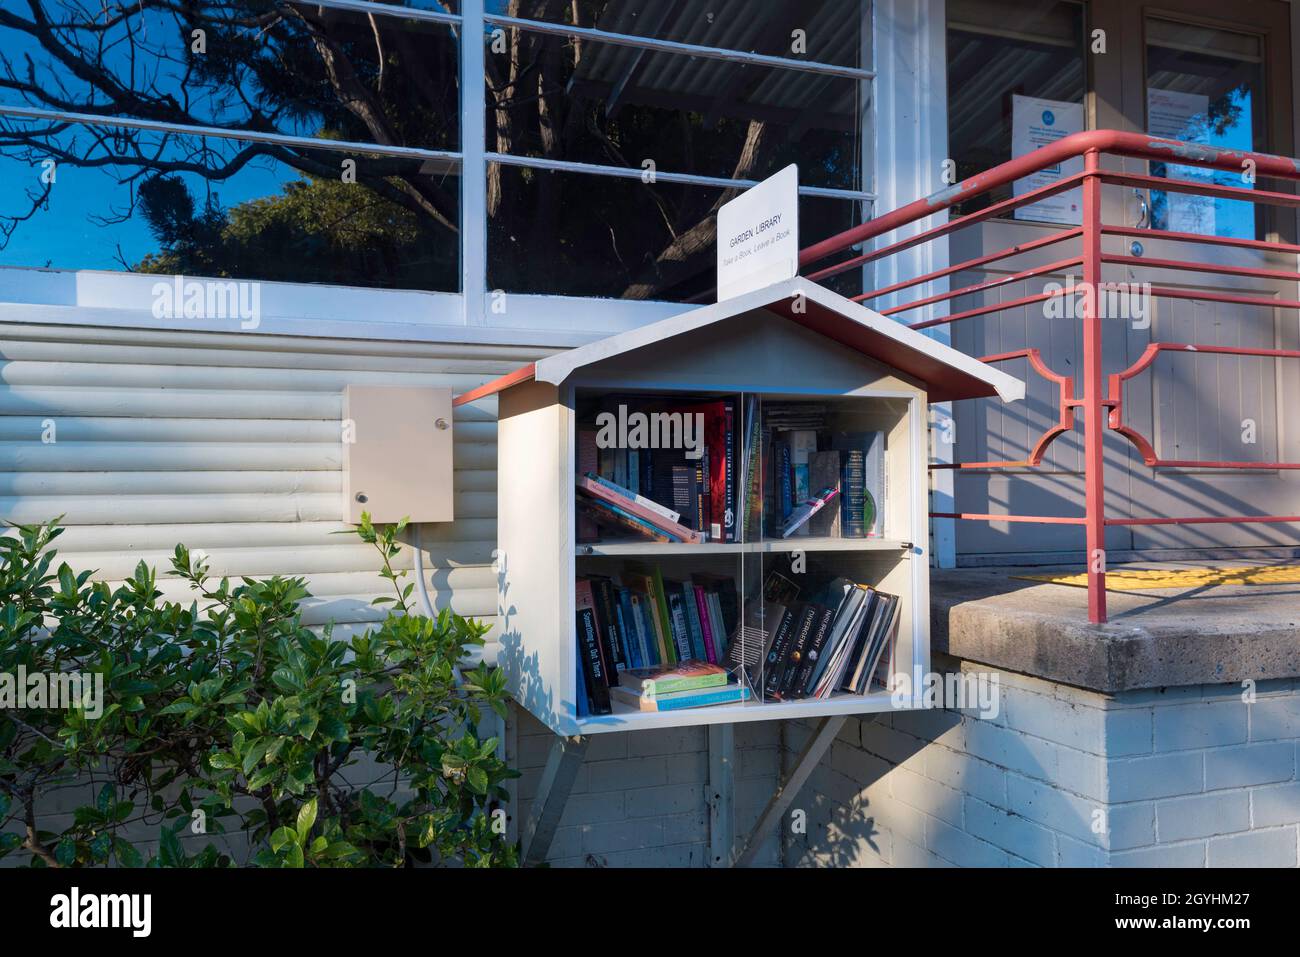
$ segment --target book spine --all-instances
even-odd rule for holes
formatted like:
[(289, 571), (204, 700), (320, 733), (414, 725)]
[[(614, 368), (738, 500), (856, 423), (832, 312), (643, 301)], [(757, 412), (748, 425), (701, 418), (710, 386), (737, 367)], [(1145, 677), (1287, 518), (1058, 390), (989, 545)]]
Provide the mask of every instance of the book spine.
[(616, 591), (625, 644), (625, 649), (631, 667), (638, 668), (646, 666), (642, 650), (642, 645), (639, 626), (632, 604), (632, 595), (628, 588), (619, 586)]
[(749, 690), (742, 685), (721, 687), (716, 691), (706, 691), (679, 699), (669, 698), (661, 698), (649, 699), (654, 706), (653, 710), (667, 711), (744, 701), (750, 699)]
[(595, 473), (589, 473), (584, 477), (596, 482), (626, 501), (634, 503), (674, 523), (680, 523), (680, 514), (631, 489), (622, 487)]
[(669, 665), (676, 664), (678, 660), (672, 631), (668, 599), (664, 586), (661, 570), (655, 566), (652, 579), (654, 604), (657, 610), (658, 620), (661, 630), (661, 643), (662, 663)]
[(806, 698), (811, 690), (812, 677), (820, 656), (824, 652), (829, 654), (833, 650), (825, 647), (835, 612), (827, 606), (820, 610), (814, 624), (809, 641), (793, 683), (792, 695), (796, 698)]
[(577, 612), (577, 629), (580, 655), (583, 664), (588, 702), (592, 714), (610, 714), (611, 710), (608, 681), (602, 654), (599, 630), (594, 606), (580, 607)]
[(772, 647), (765, 661), (764, 680), (764, 697), (775, 696), (778, 692), (792, 642), (794, 626), (794, 615), (787, 609), (778, 626)]
[[(577, 475), (597, 473), (599, 466), (599, 451), (597, 445), (597, 430), (583, 428), (577, 432)], [(588, 542), (597, 540), (599, 533), (597, 524), (594, 518), (587, 514), (579, 514), (576, 518), (576, 541), (581, 542)]]
[(718, 661), (713, 636), (713, 630), (707, 595), (702, 586), (697, 585), (693, 587), (701, 629), (705, 655), (705, 660), (715, 665)]
[(668, 593), (668, 600), (670, 612), (670, 626), (673, 638), (675, 651), (678, 661), (685, 661), (692, 658), (689, 633), (689, 626), (680, 591), (674, 589)]
[(844, 451), (844, 459), (841, 469), (841, 535), (847, 538), (865, 538), (867, 533), (865, 517), (866, 498), (865, 471), (865, 452), (859, 449), (853, 449)]
[(577, 504), (580, 512), (593, 516), (598, 524), (609, 525), (649, 538), (654, 541), (667, 543), (683, 541), (680, 537), (664, 531), (649, 522), (632, 514), (619, 506), (597, 498), (579, 499)]
[(735, 524), (736, 518), (734, 505), (735, 499), (735, 468), (736, 460), (735, 437), (735, 403), (729, 400), (726, 404), (726, 422), (724, 434), (725, 456), (723, 513), (722, 518), (724, 541), (733, 543), (737, 541)]
[(663, 534), (669, 535), (677, 540), (695, 543), (700, 541), (699, 533), (677, 522), (668, 520), (665, 516), (636, 502), (619, 493), (597, 478), (582, 476), (577, 483), (578, 489), (594, 500), (631, 517)]
[(608, 595), (608, 579), (591, 579), (596, 610), (597, 619), (605, 665), (605, 675), (607, 683), (613, 684), (617, 683), (618, 666), (621, 662), (621, 654), (613, 607)]
[(669, 694), (725, 686), (726, 682), (726, 674), (693, 676), (671, 676), (655, 679), (647, 679), (642, 684), (640, 693), (644, 697), (658, 697)]
[(792, 645), (778, 691), (780, 698), (785, 699), (792, 697), (795, 679), (798, 672), (814, 626), (817, 612), (816, 606), (810, 604), (805, 606), (799, 619)]
[(688, 581), (682, 583), (682, 599), (689, 632), (691, 652), (691, 658), (700, 661), (706, 660), (706, 654), (704, 646), (702, 622), (699, 617), (698, 608), (693, 585)]

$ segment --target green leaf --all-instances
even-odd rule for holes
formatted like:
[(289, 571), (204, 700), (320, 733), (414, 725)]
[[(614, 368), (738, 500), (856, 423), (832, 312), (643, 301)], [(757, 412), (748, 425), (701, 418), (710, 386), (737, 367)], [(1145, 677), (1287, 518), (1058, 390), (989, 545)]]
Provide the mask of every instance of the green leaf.
[(312, 798), (301, 807), (297, 816), (297, 835), (299, 844), (305, 844), (317, 817), (317, 798)]
[(286, 826), (282, 826), (277, 828), (271, 835), (269, 841), (272, 850), (278, 853), (283, 848), (296, 842), (297, 835), (294, 830)]
[(471, 790), (480, 795), (486, 795), (488, 786), (488, 777), (486, 773), (483, 769), (476, 767), (472, 767), (467, 771), (466, 780)]
[(128, 842), (120, 838), (115, 838), (113, 842), (114, 851), (120, 865), (129, 868), (136, 868), (141, 866), (142, 858), (138, 850)]
[(163, 827), (160, 832), (159, 851), (159, 861), (163, 867), (173, 868), (183, 866), (185, 857), (175, 832), (167, 827)]

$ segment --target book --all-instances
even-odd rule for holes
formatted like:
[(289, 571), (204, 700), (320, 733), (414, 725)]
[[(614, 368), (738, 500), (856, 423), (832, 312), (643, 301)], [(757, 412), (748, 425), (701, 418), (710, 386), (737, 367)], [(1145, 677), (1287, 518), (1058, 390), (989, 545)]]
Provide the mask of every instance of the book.
[(824, 488), (795, 508), (783, 527), (782, 538), (788, 538), (807, 525), (809, 519), (835, 500), (838, 495), (838, 489), (833, 487)]
[(623, 651), (623, 637), (619, 630), (612, 585), (608, 578), (596, 576), (589, 579), (594, 594), (602, 637), (602, 647), (605, 653), (611, 683), (616, 680), (618, 667), (625, 664), (625, 657)]
[(824, 605), (815, 605), (813, 623), (789, 692), (791, 698), (806, 698), (812, 690), (812, 676), (819, 662), (819, 657), (824, 649), (828, 654), (833, 652), (838, 645), (828, 643), (836, 610)]
[(840, 483), (841, 495), (840, 507), (841, 521), (840, 536), (847, 538), (865, 538), (867, 533), (865, 470), (865, 451), (860, 449), (850, 449), (843, 452)]
[[(597, 440), (598, 431), (593, 428), (579, 428), (576, 435), (577, 454), (576, 473), (580, 475), (597, 472), (599, 459)], [(595, 519), (588, 515), (578, 514), (576, 524), (576, 538), (578, 542), (589, 542), (597, 540), (599, 533)]]
[(579, 496), (576, 503), (578, 517), (590, 517), (599, 526), (610, 527), (658, 542), (683, 542), (681, 537), (664, 531), (642, 518), (631, 514), (622, 507), (596, 497)]
[(887, 499), (886, 438), (884, 431), (835, 432), (831, 438), (833, 448), (843, 451), (862, 451), (863, 489), (864, 498), (862, 504), (865, 537), (879, 538), (884, 536), (884, 519)]
[(795, 679), (801, 669), (805, 652), (811, 639), (813, 630), (820, 615), (821, 607), (809, 601), (802, 606), (794, 630), (794, 637), (784, 666), (780, 684), (777, 691), (778, 697), (784, 700), (794, 697)]
[(688, 577), (680, 586), (689, 639), (690, 654), (686, 657), (702, 661), (707, 659), (707, 655), (704, 645), (702, 623), (699, 616), (698, 605), (693, 584)]
[(617, 491), (597, 477), (584, 475), (577, 479), (577, 487), (580, 492), (607, 507), (616, 510), (622, 515), (636, 518), (641, 526), (647, 526), (659, 535), (666, 535), (670, 540), (694, 543), (702, 541), (699, 533), (688, 527), (667, 518), (662, 514)]
[[(794, 506), (791, 513), (798, 508), (798, 504), (806, 501), (814, 493), (810, 478), (809, 463), (811, 456), (817, 449), (817, 433), (813, 430), (793, 430), (789, 434)], [(799, 535), (808, 535), (810, 531), (804, 530)]]
[[(842, 495), (840, 462), (841, 452), (833, 450), (813, 452), (809, 460), (809, 480), (813, 488), (836, 488)], [(809, 534), (818, 537), (841, 537), (841, 508), (822, 508), (811, 516), (808, 523)]]
[(701, 630), (705, 653), (704, 659), (712, 664), (717, 664), (718, 660), (714, 638), (714, 624), (708, 598), (708, 594), (701, 585), (695, 584), (693, 588), (696, 602), (696, 608)]
[(776, 630), (772, 645), (765, 658), (763, 688), (764, 697), (777, 697), (794, 635), (795, 617), (789, 609), (784, 609)]
[(707, 688), (661, 695), (648, 698), (621, 686), (610, 689), (610, 695), (621, 703), (641, 711), (668, 711), (707, 706), (742, 702), (750, 699), (751, 695), (748, 688), (741, 684), (732, 684), (714, 688)]
[(682, 661), (693, 659), (693, 653), (688, 620), (680, 582), (666, 581), (664, 586), (670, 614), (670, 627), (673, 639), (675, 660)]
[[(660, 515), (669, 522), (680, 524), (680, 514), (648, 498), (629, 488), (624, 488), (594, 472), (582, 473), (587, 478), (603, 485), (622, 499), (629, 500), (642, 507)], [(633, 470), (629, 469), (629, 475), (638, 474)]]
[(685, 691), (721, 686), (727, 683), (726, 670), (720, 666), (692, 660), (683, 662), (673, 667), (660, 667), (627, 670), (621, 673), (619, 680), (623, 687), (637, 691), (641, 696), (652, 697)]
[(591, 715), (611, 714), (609, 675), (603, 653), (594, 595), (589, 581), (579, 579), (576, 584), (576, 616), (578, 652), (583, 669), (584, 685), (588, 707)]
[(663, 594), (661, 577), (657, 578), (657, 568), (654, 573), (629, 566), (627, 570), (627, 580), (645, 596), (642, 607), (648, 623), (647, 638), (653, 637), (656, 664), (670, 664), (676, 660), (670, 657), (672, 645), (667, 621), (666, 600)]
[(615, 588), (620, 626), (625, 644), (625, 656), (629, 667), (644, 667), (648, 664), (645, 659), (642, 640), (636, 614), (632, 605), (632, 590), (617, 584)]

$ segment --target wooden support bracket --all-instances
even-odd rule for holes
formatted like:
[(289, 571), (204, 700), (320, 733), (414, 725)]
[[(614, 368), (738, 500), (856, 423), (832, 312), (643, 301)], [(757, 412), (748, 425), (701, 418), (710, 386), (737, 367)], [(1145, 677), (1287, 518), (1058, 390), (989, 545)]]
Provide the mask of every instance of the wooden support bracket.
[(753, 830), (735, 856), (735, 867), (750, 867), (768, 834), (776, 827), (824, 754), (836, 737), (847, 719), (845, 715), (831, 715), (822, 718), (787, 777), (779, 786), (763, 812)]
[(535, 866), (544, 862), (590, 740), (588, 736), (557, 737), (552, 746), (521, 842), (521, 861), (524, 866)]

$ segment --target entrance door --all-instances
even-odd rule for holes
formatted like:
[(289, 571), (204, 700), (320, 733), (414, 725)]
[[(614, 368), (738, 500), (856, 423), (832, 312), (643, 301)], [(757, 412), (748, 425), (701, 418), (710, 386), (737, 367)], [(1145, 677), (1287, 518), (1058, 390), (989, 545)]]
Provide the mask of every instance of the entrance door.
[[(1047, 122), (1049, 111), (1072, 123), (1080, 111), (1086, 126), (1124, 129), (1239, 149), (1293, 155), (1289, 7), (1279, 0), (1237, 3), (1226, 23), (1219, 4), (1200, 0), (1117, 0), (1017, 2), (1018, 17), (998, 0), (949, 0), (950, 149), (962, 179), (1021, 153), (1029, 126)], [(1295, 360), (1165, 352), (1146, 371), (1124, 383), (1124, 423), (1147, 437), (1161, 460), (1253, 462), (1300, 461), (1300, 429), (1284, 418), (1288, 408), (1300, 414), (1300, 364)], [(1129, 260), (1104, 267), (1103, 280), (1295, 300), (1296, 284), (1246, 275), (1217, 275), (1150, 266), (1163, 260), (1295, 272), (1295, 254), (1171, 241), (1159, 233), (1174, 232), (1239, 240), (1294, 242), (1294, 213), (1244, 203), (1106, 186), (1102, 220), (1108, 225), (1142, 228), (1139, 236), (1107, 236), (1103, 252)], [(1294, 470), (1149, 468), (1129, 441), (1108, 429), (1105, 440), (1107, 514), (1112, 517), (1296, 514), (1300, 503)], [(1146, 317), (1103, 321), (1104, 372), (1123, 372), (1155, 341), (1297, 349), (1297, 312), (1190, 299), (1151, 299)], [(1056, 438), (1037, 469), (959, 470), (954, 483), (957, 512), (1081, 516), (1083, 509), (1082, 415), (1073, 429)], [(961, 402), (955, 412), (958, 462), (1020, 461), (1060, 418), (1060, 389), (1021, 359), (1000, 365), (1030, 385), (1023, 407)], [(1036, 348), (1047, 368), (1074, 381), (1075, 396), (1082, 395), (1081, 324), (1077, 318), (1055, 317), (1035, 303), (953, 325), (953, 345), (978, 356)], [(1173, 555), (1183, 549), (1300, 545), (1300, 530), (1280, 525), (1113, 526), (1106, 535), (1110, 560)], [(1078, 526), (957, 522), (958, 561), (1079, 561), (1084, 539)], [(958, 262), (1032, 241), (1069, 226), (1076, 213), (1068, 202), (962, 230), (951, 241), (950, 256)], [(1079, 266), (1066, 266), (1054, 274), (1039, 275), (954, 301), (954, 312), (1041, 293), (1048, 282), (1080, 277)], [(1077, 254), (1077, 239), (1023, 254), (996, 272), (955, 276), (954, 288), (1050, 264)], [(1200, 177), (1235, 186), (1247, 185), (1240, 176), (1109, 157), (1106, 166), (1154, 176)], [(1105, 53), (1096, 52), (1099, 29), (1104, 31)], [(1267, 179), (1259, 188), (1287, 191)]]

